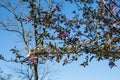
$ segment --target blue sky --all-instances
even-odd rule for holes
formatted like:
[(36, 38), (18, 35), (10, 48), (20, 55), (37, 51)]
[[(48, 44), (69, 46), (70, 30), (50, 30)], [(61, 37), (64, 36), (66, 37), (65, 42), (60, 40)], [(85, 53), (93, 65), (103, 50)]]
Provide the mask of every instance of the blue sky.
[[(120, 80), (120, 75), (119, 77), (120, 71), (120, 61), (117, 62), (117, 67), (115, 67), (112, 69), (109, 68), (108, 63), (109, 63), (108, 61), (104, 61), (98, 62), (94, 60), (92, 60), (94, 61), (90, 63), (89, 66), (85, 67), (85, 68), (79, 65), (80, 62), (79, 61), (71, 63), (72, 64), (68, 64), (64, 66), (62, 66), (62, 63), (57, 63), (53, 62), (54, 65), (50, 65), (50, 67), (56, 72), (51, 76), (55, 77), (56, 80)], [(8, 51), (15, 46), (20, 45), (18, 46), (22, 47), (21, 42), (22, 41), (18, 39), (20, 39), (16, 34), (4, 31), (1, 31), (0, 29), (0, 54), (2, 54), (6, 57), (8, 58), (12, 56), (10, 52)], [(17, 66), (15, 63), (14, 65), (10, 63), (7, 63), (3, 61), (0, 61), (0, 66), (5, 72), (6, 73), (10, 73), (13, 71), (9, 69), (11, 68), (9, 67), (16, 67), (14, 66), (18, 67)], [(66, 5), (66, 9), (67, 11), (69, 7), (69, 5)], [(66, 12), (70, 13), (68, 11)], [(67, 15), (70, 16), (70, 15), (71, 14)]]
[[(64, 66), (62, 66), (62, 63), (58, 63), (54, 62), (49, 64), (55, 64), (50, 66), (55, 73), (52, 75), (54, 79), (54, 76), (56, 80), (120, 80), (120, 75), (119, 77), (120, 71), (120, 65), (119, 65), (120, 61), (119, 60), (116, 64), (119, 66), (113, 68), (114, 69), (110, 69), (108, 65), (108, 61), (104, 61), (98, 62), (94, 60), (92, 60), (94, 61), (90, 63), (89, 66), (85, 67), (85, 68), (79, 65), (80, 62), (79, 61), (71, 63), (72, 64), (68, 64)], [(17, 43), (18, 39), (14, 33), (4, 32), (6, 31), (0, 31), (0, 38), (1, 36), (0, 43), (0, 53), (1, 53), (6, 56), (9, 57), (10, 57), (11, 53), (9, 52), (10, 48), (15, 46)], [(5, 70), (6, 73), (12, 72), (12, 70), (10, 70), (10, 66), (11, 67), (17, 66), (14, 64), (14, 65), (9, 63), (9, 64), (2, 61), (0, 61), (1, 66), (0, 67), (4, 70)]]
[(69, 65), (64, 68), (65, 69), (65, 73), (69, 73), (67, 74), (69, 75), (65, 74), (63, 78), (67, 78), (65, 79), (60, 79), (63, 80), (119, 80), (120, 79), (119, 75), (120, 71), (119, 70), (119, 66), (118, 68), (110, 69), (107, 64), (107, 62), (103, 61), (101, 62), (97, 63), (99, 62), (92, 62), (89, 66), (85, 68), (81, 67), (77, 64), (73, 63)]

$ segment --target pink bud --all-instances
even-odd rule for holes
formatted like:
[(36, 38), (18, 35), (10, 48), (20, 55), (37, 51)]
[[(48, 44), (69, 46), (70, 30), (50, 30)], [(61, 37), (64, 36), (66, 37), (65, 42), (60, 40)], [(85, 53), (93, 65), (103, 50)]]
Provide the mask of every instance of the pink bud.
[(27, 23), (28, 22), (32, 19), (31, 18), (29, 15), (26, 19)]
[(59, 32), (58, 37), (61, 37), (65, 39), (67, 36), (68, 38), (68, 34), (66, 33), (60, 33)]
[(62, 35), (60, 34), (56, 35), (59, 37), (62, 37)]

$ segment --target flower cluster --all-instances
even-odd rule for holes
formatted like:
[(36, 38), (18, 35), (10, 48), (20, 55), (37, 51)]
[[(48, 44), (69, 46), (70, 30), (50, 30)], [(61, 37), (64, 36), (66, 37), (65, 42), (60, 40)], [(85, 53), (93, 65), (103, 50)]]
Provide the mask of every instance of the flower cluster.
[(64, 32), (63, 33), (59, 33), (58, 36), (58, 37), (66, 39), (67, 36), (68, 38), (68, 34)]
[(28, 60), (32, 62), (33, 63), (37, 63), (38, 57), (34, 54), (29, 54), (28, 56)]
[[(104, 0), (101, 2), (103, 2), (105, 6), (109, 9), (110, 13), (113, 15), (116, 20), (117, 21), (114, 21), (112, 26), (115, 27), (120, 24), (120, 22), (118, 22), (120, 19), (120, 10), (118, 8), (117, 10), (117, 5), (113, 2), (108, 3)], [(104, 12), (101, 14), (104, 15)]]

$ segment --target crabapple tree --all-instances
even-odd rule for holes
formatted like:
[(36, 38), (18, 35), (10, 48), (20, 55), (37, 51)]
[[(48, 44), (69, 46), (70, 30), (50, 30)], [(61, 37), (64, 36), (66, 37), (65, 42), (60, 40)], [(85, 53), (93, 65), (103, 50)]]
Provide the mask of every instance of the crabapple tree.
[[(38, 69), (37, 71), (38, 64), (42, 64), (46, 62), (48, 60), (52, 61), (54, 60), (58, 63), (63, 61), (63, 65), (79, 60), (81, 57), (85, 60), (79, 64), (84, 67), (89, 64), (88, 63), (94, 59), (97, 59), (98, 61), (105, 60), (109, 60), (109, 65), (111, 68), (117, 65), (114, 62), (120, 59), (120, 5), (120, 1), (118, 0), (63, 0), (65, 1), (59, 0), (25, 0), (19, 1), (21, 0), (16, 0), (16, 2), (12, 2), (7, 0), (1, 0), (0, 6), (8, 11), (13, 18), (13, 22), (7, 21), (9, 20), (4, 21), (0, 21), (1, 27), (0, 25), (1, 28), (6, 30), (7, 31), (18, 33), (21, 37), (22, 38), (25, 51), (26, 55), (26, 57), (24, 53), (23, 56), (16, 47), (11, 49), (11, 50), (16, 56), (15, 60), (11, 60), (18, 63), (18, 62), (23, 64), (27, 63), (32, 67), (34, 75), (34, 80), (38, 80)], [(67, 5), (72, 6), (68, 8), (69, 7)]]

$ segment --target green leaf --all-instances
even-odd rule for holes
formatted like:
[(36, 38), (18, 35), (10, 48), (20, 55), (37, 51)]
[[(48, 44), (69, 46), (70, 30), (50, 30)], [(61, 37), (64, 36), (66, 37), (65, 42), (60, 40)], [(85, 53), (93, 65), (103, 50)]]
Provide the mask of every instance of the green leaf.
[(43, 45), (43, 39), (42, 37), (39, 39), (39, 43)]

